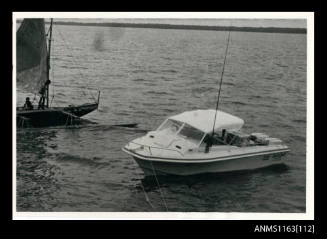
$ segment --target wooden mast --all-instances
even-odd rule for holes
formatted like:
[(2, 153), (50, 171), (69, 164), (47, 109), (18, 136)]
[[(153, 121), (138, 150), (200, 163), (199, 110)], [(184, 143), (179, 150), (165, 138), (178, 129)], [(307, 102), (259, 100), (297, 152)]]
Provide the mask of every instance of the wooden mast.
[[(50, 59), (51, 47), (52, 35), (52, 31), (53, 19), (51, 18), (49, 30), (49, 35), (48, 46), (47, 63), (47, 79), (49, 82), (50, 78)], [(47, 84), (46, 87), (46, 107), (49, 108), (49, 84)]]

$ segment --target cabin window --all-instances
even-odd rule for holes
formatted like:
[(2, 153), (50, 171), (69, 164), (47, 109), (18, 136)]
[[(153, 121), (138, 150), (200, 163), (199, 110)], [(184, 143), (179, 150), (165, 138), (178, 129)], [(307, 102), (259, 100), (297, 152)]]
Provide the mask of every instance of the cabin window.
[(184, 137), (182, 138), (187, 138), (187, 139), (195, 144), (199, 144), (203, 137), (205, 133), (187, 124), (184, 125), (184, 126), (178, 134), (178, 135)]
[(180, 128), (182, 125), (182, 123), (171, 119), (166, 120), (160, 127), (159, 127), (157, 131), (166, 131), (168, 133), (177, 133)]

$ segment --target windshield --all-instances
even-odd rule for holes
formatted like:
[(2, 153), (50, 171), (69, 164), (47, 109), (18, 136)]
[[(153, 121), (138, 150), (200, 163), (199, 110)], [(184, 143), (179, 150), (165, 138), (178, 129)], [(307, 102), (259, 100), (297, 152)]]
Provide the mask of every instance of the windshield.
[(203, 138), (205, 133), (187, 124), (184, 124), (184, 126), (178, 134), (179, 135), (195, 144), (199, 144), (202, 139)]
[(182, 123), (171, 119), (169, 119), (165, 121), (157, 130), (158, 131), (165, 131), (165, 133), (175, 133), (179, 130), (182, 125)]

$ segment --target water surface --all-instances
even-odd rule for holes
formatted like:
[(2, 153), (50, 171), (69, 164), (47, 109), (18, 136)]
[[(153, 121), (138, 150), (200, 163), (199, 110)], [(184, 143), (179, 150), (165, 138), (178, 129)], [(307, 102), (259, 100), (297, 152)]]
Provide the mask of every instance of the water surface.
[[(51, 106), (60, 106), (90, 102), (97, 96), (97, 90), (101, 90), (100, 109), (84, 117), (99, 124), (90, 126), (69, 128), (19, 129), (17, 133), (17, 211), (72, 211), (141, 212), (162, 211), (191, 212), (305, 212), (306, 174), (306, 34), (285, 34), (232, 32), (219, 109), (239, 116), (245, 120), (244, 130), (248, 132), (262, 132), (285, 141), (291, 150), (287, 157), (287, 167), (269, 168), (252, 172), (204, 175), (188, 177), (158, 177), (160, 189), (154, 178), (146, 178), (134, 160), (120, 150), (127, 142), (158, 126), (166, 117), (189, 110), (214, 108), (227, 38), (227, 32), (178, 30), (85, 27), (77, 26), (54, 26), (51, 76), (52, 83), (51, 94), (55, 94)], [(114, 128), (110, 124), (139, 122), (139, 129)], [(17, 105), (23, 104), (26, 96), (34, 97), (18, 90)]]

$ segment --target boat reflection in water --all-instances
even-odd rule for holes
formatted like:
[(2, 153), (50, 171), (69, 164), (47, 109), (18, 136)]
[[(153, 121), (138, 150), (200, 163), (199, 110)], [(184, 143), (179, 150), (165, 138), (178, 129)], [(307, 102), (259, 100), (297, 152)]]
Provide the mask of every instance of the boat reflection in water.
[[(290, 150), (280, 139), (272, 138), (267, 135), (260, 133), (245, 134), (241, 131), (244, 121), (237, 117), (219, 110), (210, 110), (201, 110), (189, 111), (170, 117), (163, 122), (157, 130), (148, 132), (145, 136), (133, 140), (123, 147), (122, 150), (133, 157), (146, 175), (166, 174), (177, 175), (192, 175), (206, 173), (227, 172), (243, 170), (251, 170), (284, 163), (283, 156)], [(215, 119), (214, 128), (212, 128), (212, 123)]]

